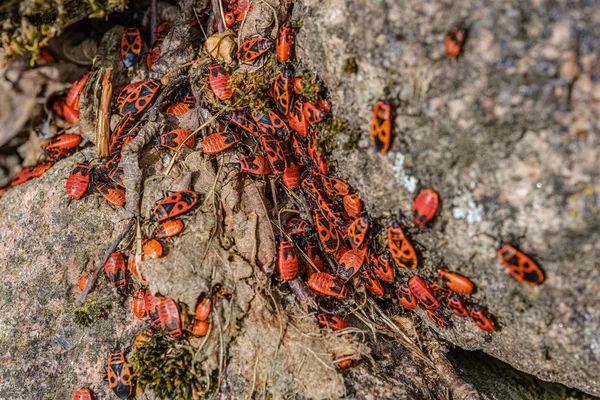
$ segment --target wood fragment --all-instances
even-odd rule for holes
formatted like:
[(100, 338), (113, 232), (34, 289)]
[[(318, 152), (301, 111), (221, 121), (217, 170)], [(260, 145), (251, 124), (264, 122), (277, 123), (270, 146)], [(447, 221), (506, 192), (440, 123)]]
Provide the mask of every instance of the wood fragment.
[(113, 89), (111, 80), (112, 74), (112, 67), (106, 71), (103, 79), (102, 92), (98, 113), (98, 119), (95, 144), (97, 148), (97, 155), (101, 157), (107, 157), (109, 154), (110, 128), (110, 118), (111, 114), (110, 109)]

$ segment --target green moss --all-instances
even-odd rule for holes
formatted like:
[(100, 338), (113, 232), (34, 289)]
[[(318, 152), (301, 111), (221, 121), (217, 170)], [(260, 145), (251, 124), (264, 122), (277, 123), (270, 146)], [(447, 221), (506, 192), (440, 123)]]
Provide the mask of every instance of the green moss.
[(110, 307), (109, 305), (99, 305), (96, 301), (92, 300), (88, 300), (80, 307), (73, 306), (73, 310), (74, 314), (73, 322), (79, 325), (86, 327), (90, 326), (94, 322), (100, 319), (105, 318), (108, 314)]
[(343, 146), (343, 150), (350, 150), (356, 148), (357, 145), (360, 138), (360, 132), (353, 130), (348, 127), (347, 122), (344, 118), (334, 118), (330, 116), (320, 124), (321, 134), (317, 144), (318, 149), (326, 152), (330, 152), (338, 147), (338, 136), (343, 135), (347, 136), (347, 139)]
[(254, 110), (261, 111), (265, 109), (267, 103), (270, 90), (277, 75), (281, 70), (281, 68), (273, 57), (261, 68), (253, 72), (239, 72), (231, 76), (230, 83), (233, 93), (233, 100), (238, 106), (249, 107)]
[(210, 378), (202, 375), (200, 364), (194, 361), (195, 350), (190, 346), (183, 345), (170, 337), (162, 330), (151, 337), (149, 341), (141, 345), (130, 359), (130, 367), (133, 371), (132, 376), (137, 388), (137, 395), (141, 395), (145, 390), (150, 389), (160, 398), (183, 399), (196, 399), (204, 397), (209, 393), (210, 385)]
[(302, 86), (302, 90), (301, 94), (308, 100), (312, 102), (316, 102), (319, 98), (320, 93), (324, 90), (321, 84), (318, 80), (315, 74), (309, 73), (304, 73), (301, 80)]
[(358, 71), (358, 66), (356, 61), (355, 58), (347, 58), (344, 62), (344, 63), (342, 68), (344, 73), (349, 74), (356, 74)]

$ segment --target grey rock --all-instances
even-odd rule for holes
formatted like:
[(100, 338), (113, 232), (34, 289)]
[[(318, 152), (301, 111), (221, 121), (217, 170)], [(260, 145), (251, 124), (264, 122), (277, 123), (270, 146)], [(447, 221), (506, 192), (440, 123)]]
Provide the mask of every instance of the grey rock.
[[(471, 278), (478, 287), (471, 301), (487, 306), (501, 328), (499, 332), (486, 335), (468, 321), (454, 319), (454, 328), (438, 332), (442, 338), (465, 349), (479, 349), (543, 380), (559, 382), (595, 395), (600, 395), (600, 335), (599, 282), (600, 230), (598, 162), (600, 91), (600, 65), (597, 60), (600, 32), (598, 2), (581, 0), (575, 8), (567, 2), (495, 3), (473, 0), (452, 4), (433, 1), (359, 0), (305, 0), (294, 12), (305, 17), (297, 38), (298, 58), (305, 69), (319, 72), (334, 106), (334, 116), (346, 118), (351, 128), (360, 132), (359, 148), (348, 150), (339, 145), (332, 153), (339, 175), (348, 179), (361, 196), (370, 215), (389, 223), (390, 214), (410, 216), (412, 200), (421, 188), (434, 187), (442, 197), (442, 208), (433, 224), (423, 229), (408, 229), (421, 254), (420, 275), (434, 277), (437, 266), (445, 265)], [(537, 259), (548, 277), (541, 287), (528, 288), (515, 281), (497, 259), (496, 250), (502, 241), (510, 242)], [(395, 106), (394, 141), (389, 154), (377, 154), (367, 142), (373, 104), (385, 97)], [(445, 34), (457, 27), (468, 27), (468, 37), (461, 55), (453, 60), (444, 53)], [(346, 60), (356, 61), (357, 73), (344, 72)]]

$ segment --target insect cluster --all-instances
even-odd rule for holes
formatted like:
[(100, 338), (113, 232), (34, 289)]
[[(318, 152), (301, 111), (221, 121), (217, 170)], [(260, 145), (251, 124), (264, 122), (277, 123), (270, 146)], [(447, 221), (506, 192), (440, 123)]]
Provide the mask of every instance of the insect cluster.
[[(440, 202), (439, 194), (431, 189), (422, 190), (413, 201), (412, 228), (407, 221), (393, 220), (382, 230), (381, 222), (370, 218), (361, 199), (348, 182), (332, 174), (326, 155), (319, 146), (321, 124), (331, 112), (332, 104), (321, 91), (310, 99), (306, 95), (303, 76), (296, 76), (292, 63), (295, 28), (289, 16), (279, 28), (277, 37), (259, 36), (248, 37), (241, 41), (237, 54), (238, 64), (256, 64), (269, 57), (276, 59), (278, 72), (270, 83), (264, 106), (252, 108), (245, 104), (233, 103), (234, 93), (230, 74), (236, 63), (226, 65), (213, 58), (205, 71), (210, 90), (219, 103), (206, 105), (218, 122), (218, 130), (201, 138), (184, 126), (160, 134), (153, 144), (178, 152), (185, 146), (200, 150), (208, 156), (235, 149), (241, 156), (232, 165), (242, 173), (256, 179), (272, 180), (276, 188), (273, 196), (288, 193), (303, 210), (285, 214), (281, 221), (277, 255), (278, 276), (293, 288), (307, 284), (309, 295), (320, 301), (343, 305), (345, 300), (359, 294), (400, 304), (405, 310), (415, 310), (421, 304), (434, 324), (445, 329), (451, 326), (450, 316), (468, 318), (483, 331), (495, 331), (497, 327), (485, 308), (468, 300), (476, 285), (466, 277), (442, 267), (438, 269), (436, 279), (415, 273), (422, 263), (410, 239), (410, 230), (423, 228), (435, 218)], [(122, 251), (114, 251), (103, 266), (105, 275), (120, 294), (126, 295), (130, 289), (128, 273), (135, 278), (132, 299), (132, 312), (136, 318), (148, 318), (150, 324), (135, 338), (134, 347), (143, 349), (159, 331), (175, 339), (191, 335), (202, 338), (210, 332), (210, 313), (214, 302), (228, 293), (219, 285), (201, 297), (192, 319), (174, 299), (151, 294), (137, 265), (139, 261), (162, 257), (164, 241), (183, 232), (186, 214), (196, 206), (199, 197), (194, 191), (182, 190), (167, 195), (152, 211), (148, 221), (155, 225), (152, 235), (141, 242), (142, 255), (130, 251), (128, 263)], [(189, 85), (184, 85), (166, 96), (168, 104), (157, 104), (156, 99), (165, 87), (159, 79), (149, 79), (132, 83), (123, 88), (112, 105), (112, 68), (104, 73), (97, 141), (100, 160), (78, 163), (66, 179), (66, 195), (71, 200), (81, 200), (91, 187), (113, 205), (121, 208), (125, 203), (125, 177), (121, 162), (123, 148), (140, 133), (143, 116), (153, 107), (160, 107), (164, 113), (179, 116), (204, 103), (204, 99), (196, 100)], [(9, 186), (14, 186), (40, 176), (57, 161), (73, 153), (83, 140), (77, 133), (64, 133), (43, 146), (48, 162), (21, 171)], [(531, 258), (506, 243), (498, 252), (500, 259), (516, 280), (527, 285), (540, 285), (544, 280), (543, 272)], [(135, 392), (135, 383), (123, 352), (117, 347), (108, 355), (107, 368), (108, 384), (119, 398), (130, 398)], [(386, 153), (392, 143), (392, 105), (383, 99), (374, 105), (370, 134), (375, 151)], [(72, 125), (78, 124), (79, 98), (91, 74), (87, 73), (74, 83), (67, 95), (54, 101), (51, 113)], [(144, 46), (140, 30), (131, 26), (123, 31), (120, 46), (121, 59), (125, 67), (132, 68), (141, 62)], [(228, 0), (223, 3), (223, 22), (215, 21), (215, 31), (222, 22), (229, 28), (235, 28), (253, 7), (249, 0)], [(147, 50), (146, 64), (149, 69), (160, 60), (162, 44), (174, 25), (167, 21), (158, 26), (155, 40)], [(348, 328), (349, 324), (342, 316), (332, 313), (321, 313), (317, 315), (317, 324), (336, 330)], [(466, 35), (465, 31), (455, 30), (445, 40), (449, 57), (458, 57)], [(90, 271), (78, 281), (80, 290), (88, 290), (95, 271)], [(74, 400), (92, 399), (89, 389), (81, 388), (72, 395)], [(110, 133), (110, 115), (119, 114), (121, 119)], [(340, 368), (350, 367), (352, 359), (337, 362)], [(105, 141), (106, 152), (98, 144)]]

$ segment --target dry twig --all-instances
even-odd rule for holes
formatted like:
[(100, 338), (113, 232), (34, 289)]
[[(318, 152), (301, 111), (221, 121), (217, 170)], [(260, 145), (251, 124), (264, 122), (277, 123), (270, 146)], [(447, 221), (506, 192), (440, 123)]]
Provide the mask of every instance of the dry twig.
[(84, 289), (76, 301), (76, 306), (81, 306), (85, 301), (87, 296), (93, 287), (101, 269), (107, 261), (112, 253), (116, 250), (120, 243), (130, 230), (131, 230), (136, 219), (132, 218), (128, 223), (126, 227), (112, 243), (108, 250), (106, 251), (102, 260), (95, 269), (94, 272), (88, 281)]

